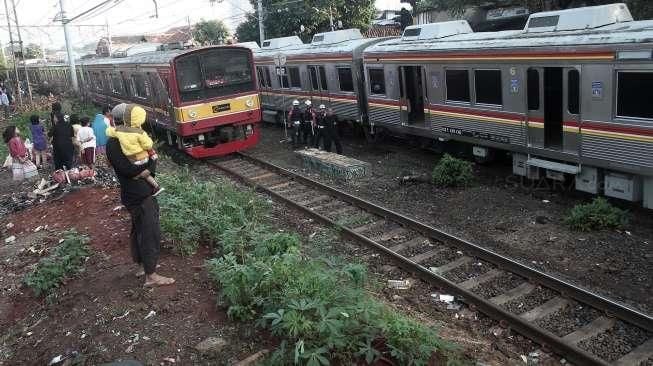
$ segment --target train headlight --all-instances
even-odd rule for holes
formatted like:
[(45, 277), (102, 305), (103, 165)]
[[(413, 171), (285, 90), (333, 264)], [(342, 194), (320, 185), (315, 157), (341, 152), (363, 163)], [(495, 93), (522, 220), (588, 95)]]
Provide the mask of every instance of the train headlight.
[(250, 108), (252, 108), (254, 106), (254, 102), (253, 99), (248, 99), (246, 102), (246, 106)]
[(198, 114), (197, 111), (193, 110), (190, 110), (188, 113), (189, 117), (195, 119), (193, 118), (197, 118)]

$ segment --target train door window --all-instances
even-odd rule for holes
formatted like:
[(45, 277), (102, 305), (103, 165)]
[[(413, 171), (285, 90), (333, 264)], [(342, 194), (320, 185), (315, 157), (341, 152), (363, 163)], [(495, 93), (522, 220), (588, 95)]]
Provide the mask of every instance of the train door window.
[(528, 110), (535, 111), (540, 109), (540, 80), (539, 71), (531, 68), (527, 70), (527, 98)]
[(290, 88), (289, 78), (288, 75), (287, 68), (283, 67), (279, 69), (279, 72), (281, 72), (280, 79), (281, 88), (286, 89)]
[(650, 100), (650, 95), (649, 91), (653, 90), (653, 72), (625, 71), (619, 71), (617, 74), (617, 117), (634, 118), (653, 119), (653, 105)]
[(568, 71), (568, 87), (567, 91), (568, 95), (568, 110), (570, 114), (580, 114), (580, 72), (575, 69)]
[(317, 71), (317, 67), (313, 66), (309, 66), (308, 68), (311, 85), (312, 90), (317, 91), (319, 90), (318, 79)]
[(339, 83), (340, 90), (346, 92), (354, 92), (354, 86), (353, 82), (352, 71), (350, 67), (337, 67)]
[(149, 84), (145, 78), (144, 75), (140, 74), (133, 74), (132, 77), (135, 88), (135, 96), (142, 98), (148, 98), (150, 95)]
[(260, 67), (255, 68), (257, 69), (258, 83), (260, 88), (264, 88), (266, 86), (265, 84), (265, 80), (263, 74), (263, 69), (264, 68)]
[(384, 95), (386, 94), (385, 77), (384, 73), (384, 69), (380, 68), (370, 68), (368, 70), (370, 89), (370, 94)]
[(319, 73), (321, 90), (326, 91), (328, 90), (328, 87), (326, 74), (325, 67), (323, 66), (319, 66), (318, 69)]
[(480, 104), (495, 105), (499, 106), (503, 104), (502, 99), (502, 93), (503, 91), (501, 77), (501, 70), (474, 70), (476, 104)]
[(564, 106), (563, 95), (563, 69), (559, 67), (548, 67), (544, 69), (544, 141), (545, 147), (549, 148), (558, 149), (562, 147), (563, 131), (563, 110)]
[(470, 103), (470, 93), (469, 74), (468, 70), (446, 70), (446, 101), (463, 102)]
[(263, 73), (265, 78), (266, 84), (267, 87), (270, 88), (272, 87), (271, 80), (271, 76), (269, 68), (266, 66), (267, 67), (263, 67)]
[(287, 70), (290, 82), (290, 87), (293, 88), (301, 88), (301, 82), (299, 68), (297, 67), (288, 67)]

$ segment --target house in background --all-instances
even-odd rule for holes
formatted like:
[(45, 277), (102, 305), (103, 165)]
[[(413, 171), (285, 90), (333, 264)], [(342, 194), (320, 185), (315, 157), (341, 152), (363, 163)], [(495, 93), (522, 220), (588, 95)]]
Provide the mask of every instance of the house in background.
[[(111, 37), (111, 54), (115, 57), (123, 57), (138, 53), (154, 51), (160, 49), (173, 49), (188, 48), (194, 46), (191, 30), (187, 25), (182, 27), (174, 27), (162, 33), (156, 34), (150, 34), (122, 36), (115, 36)], [(108, 57), (110, 53), (109, 50), (109, 42), (107, 37), (103, 37), (98, 41), (95, 54), (99, 57)]]

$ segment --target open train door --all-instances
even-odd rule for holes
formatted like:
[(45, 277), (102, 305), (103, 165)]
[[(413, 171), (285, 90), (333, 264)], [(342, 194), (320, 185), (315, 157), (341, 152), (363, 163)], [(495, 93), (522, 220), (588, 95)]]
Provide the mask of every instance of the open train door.
[(400, 66), (399, 70), (401, 113), (401, 123), (404, 125), (420, 125), (424, 123), (425, 119), (425, 115), (424, 111), (425, 101), (423, 66)]

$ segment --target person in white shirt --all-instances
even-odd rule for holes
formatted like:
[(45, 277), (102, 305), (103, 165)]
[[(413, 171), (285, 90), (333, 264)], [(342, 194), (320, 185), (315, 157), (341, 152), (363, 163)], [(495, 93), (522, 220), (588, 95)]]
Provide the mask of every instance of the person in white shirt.
[(5, 91), (1, 89), (0, 90), (0, 104), (2, 107), (4, 111), (4, 115), (5, 119), (9, 118), (10, 110), (9, 104), (10, 105), (8, 97)]
[(81, 145), (81, 151), (82, 163), (92, 168), (95, 162), (95, 157), (96, 139), (92, 128), (90, 126), (89, 128), (90, 120), (88, 117), (82, 117), (80, 120), (82, 126), (77, 133), (77, 139)]

